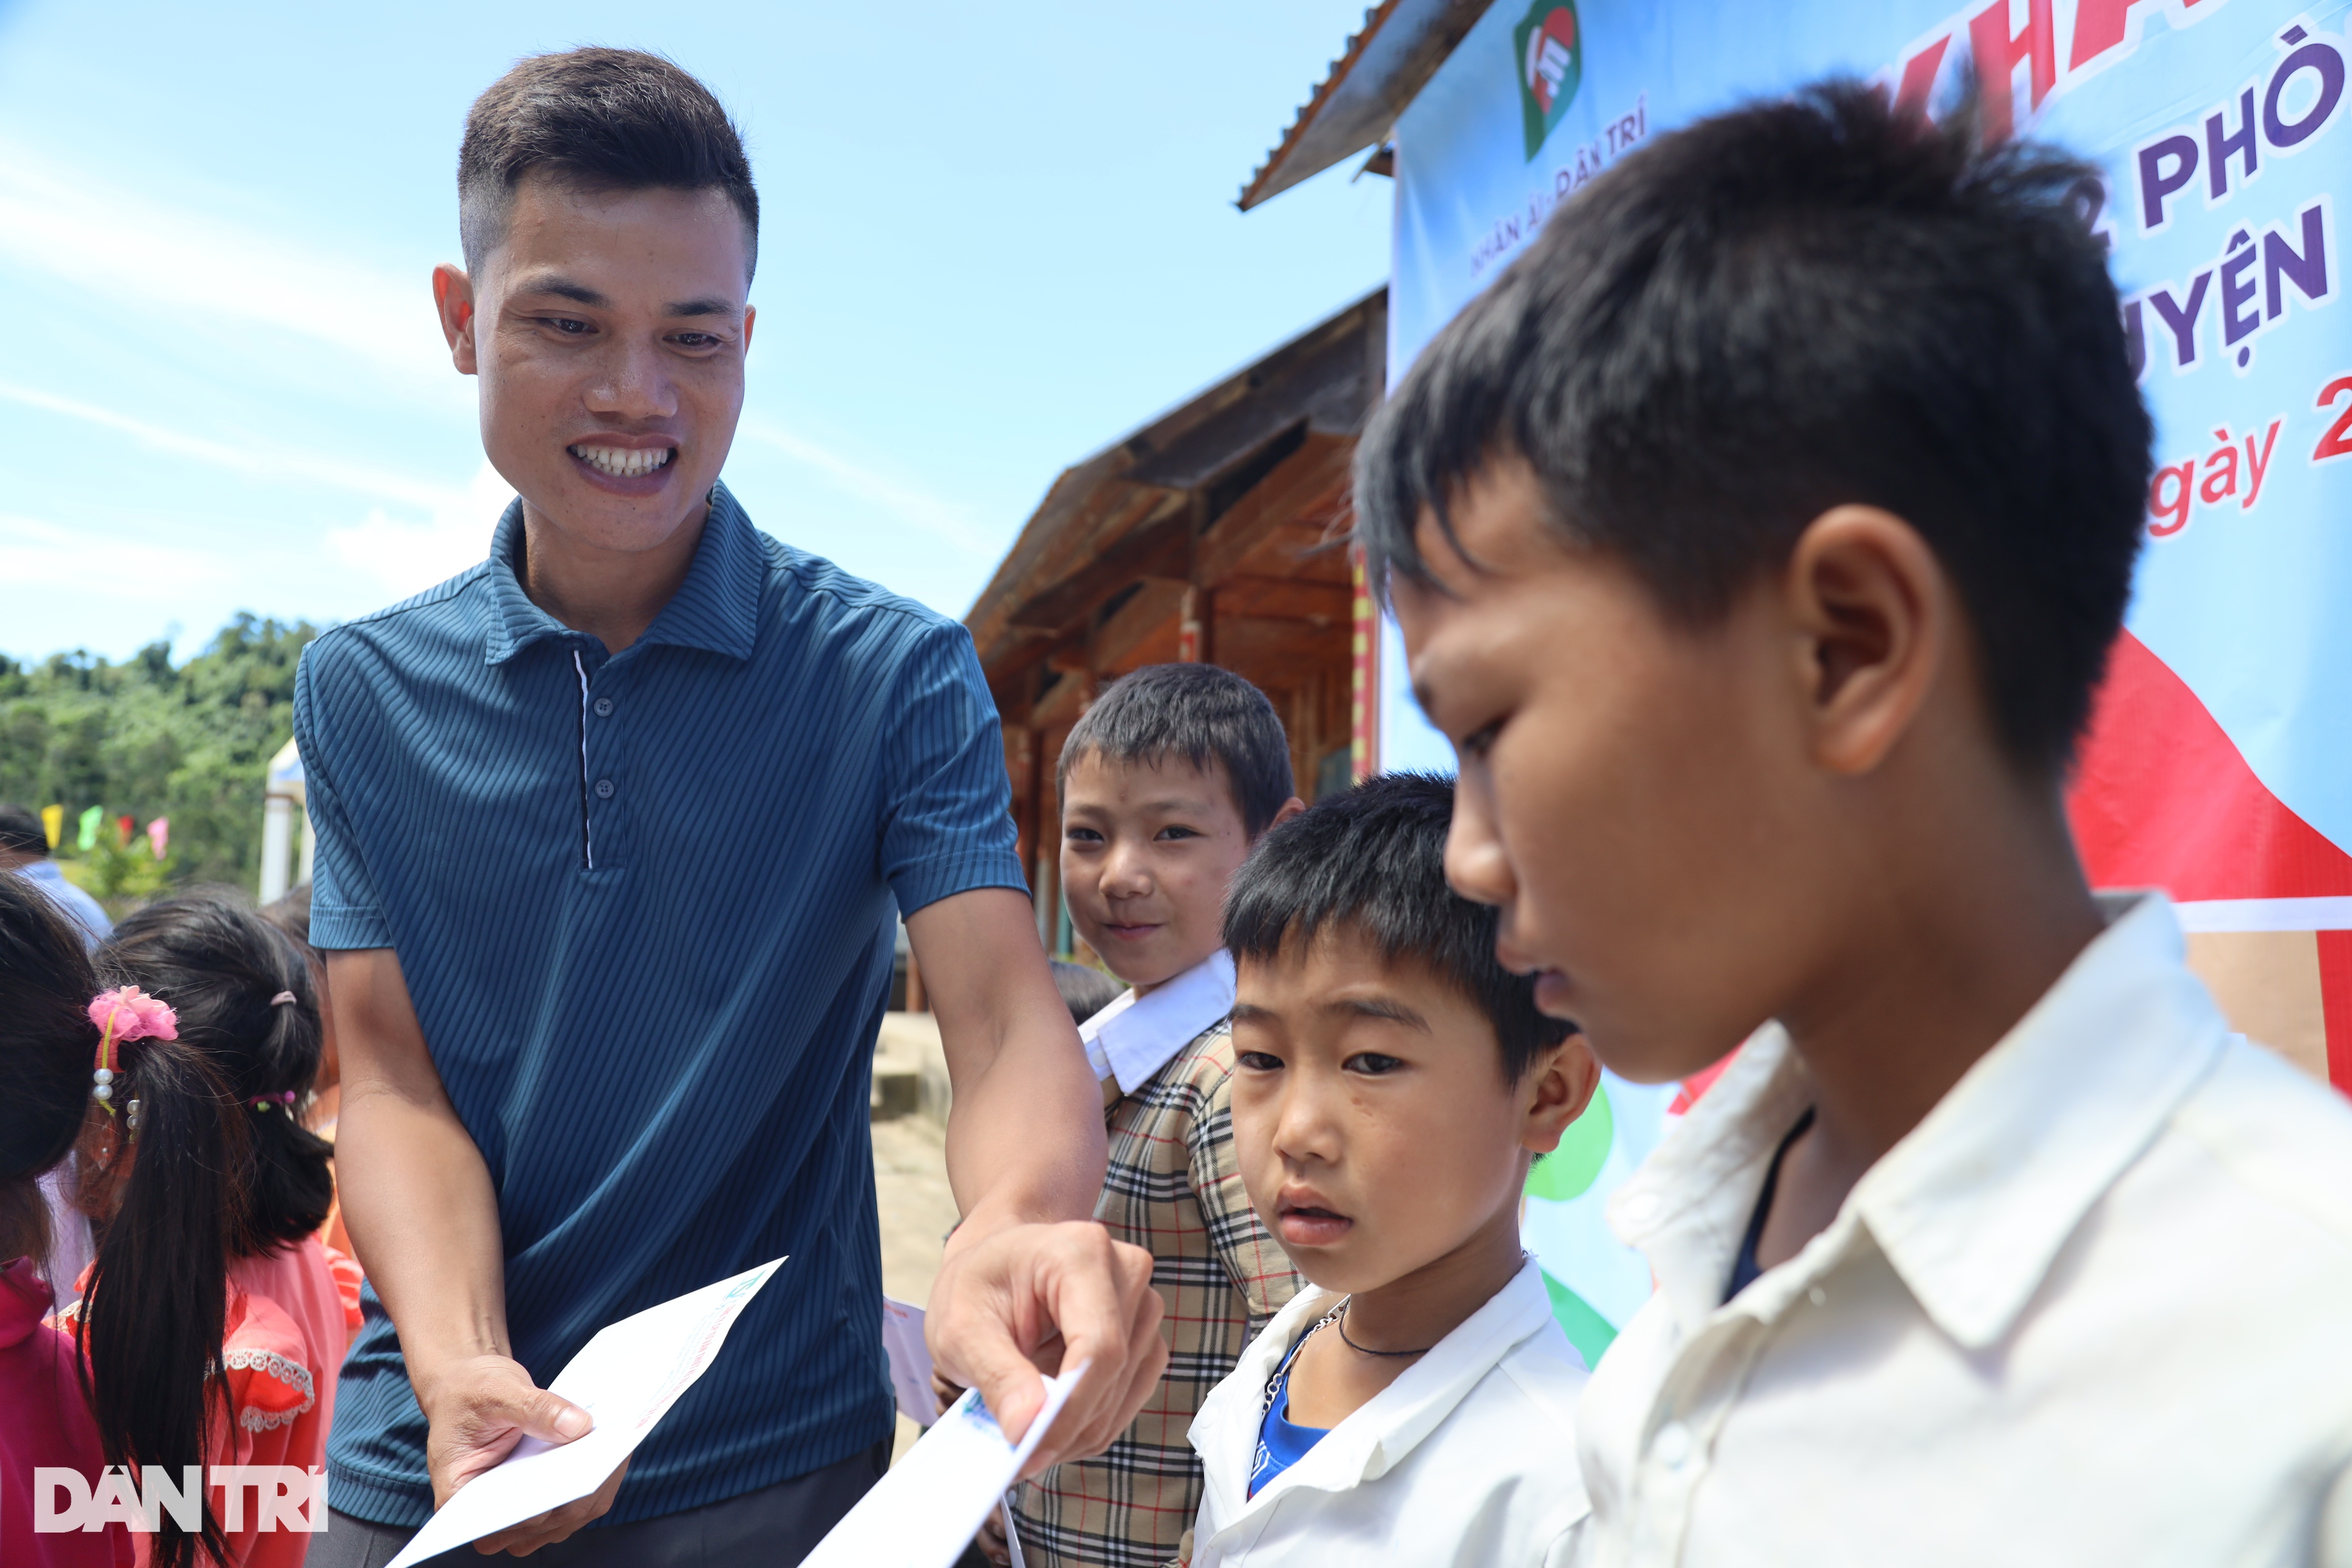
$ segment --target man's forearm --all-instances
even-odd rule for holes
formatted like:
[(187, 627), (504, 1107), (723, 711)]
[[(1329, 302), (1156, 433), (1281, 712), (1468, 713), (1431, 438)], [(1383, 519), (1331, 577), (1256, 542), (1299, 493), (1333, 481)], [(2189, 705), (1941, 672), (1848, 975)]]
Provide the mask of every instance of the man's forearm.
[(931, 998), (954, 1088), (946, 1139), (949, 1175), (962, 1217), (951, 1252), (1013, 1225), (1091, 1219), (1104, 1173), (1105, 1144), (1100, 1093), (1034, 932), (1026, 897), (1007, 889), (982, 889), (942, 900), (916, 911), (907, 924)]
[(1105, 1166), (1106, 1151), (1099, 1088), (1087, 1068), (1085, 1056), (1050, 1027), (1012, 1030), (974, 1081), (958, 1085), (947, 1128), (947, 1157), (950, 1184), (964, 1218), (955, 1236), (959, 1243), (980, 1239), (1011, 1225), (1089, 1219), (1095, 1213)]
[(338, 1174), (346, 1222), (362, 1265), (395, 1326), (413, 1375), (470, 1355), (509, 1354), (503, 1289), (502, 1247), (494, 1192), (479, 1152), (445, 1099), (425, 1103), (381, 1084), (347, 1085), (337, 1135)]

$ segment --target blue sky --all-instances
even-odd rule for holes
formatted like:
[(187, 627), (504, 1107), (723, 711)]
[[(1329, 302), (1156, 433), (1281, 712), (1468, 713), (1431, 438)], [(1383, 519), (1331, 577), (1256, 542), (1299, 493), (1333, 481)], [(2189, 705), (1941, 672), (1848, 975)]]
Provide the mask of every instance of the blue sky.
[(577, 5), (205, 6), (0, 2), (0, 294), (12, 307), (0, 347), (0, 421), (20, 459), (0, 506), (0, 652), (28, 658), (80, 646), (116, 658), (166, 635), (184, 656), (236, 610), (328, 622), (422, 589), (478, 558), (508, 489), (480, 458), (471, 382), (450, 370), (430, 309), (428, 269), (457, 252), (452, 173), (459, 125), (470, 100), (518, 55), (590, 42), (658, 47), (709, 81), (743, 125), (764, 198), (748, 409), (726, 474), (763, 529), (960, 616), (1057, 470), (1379, 283), (1389, 267), (1390, 185), (1341, 167), (1244, 216), (1231, 199), (1362, 15), (1362, 0), (1193, 0), (1190, 5), (662, 6)]

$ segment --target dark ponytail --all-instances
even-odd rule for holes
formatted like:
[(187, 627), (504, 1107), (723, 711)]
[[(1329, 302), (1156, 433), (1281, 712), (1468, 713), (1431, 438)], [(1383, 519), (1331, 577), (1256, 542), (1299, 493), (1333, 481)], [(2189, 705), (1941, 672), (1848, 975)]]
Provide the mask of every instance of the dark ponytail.
[(23, 877), (0, 872), (0, 1266), (21, 1255), (43, 1263), (49, 1248), (48, 1212), (37, 1179), (63, 1162), (82, 1128), (88, 1107), (99, 1031), (89, 1024), (86, 1010), (99, 986), (79, 931), (67, 922), (39, 887)]
[[(231, 889), (200, 889), (148, 906), (122, 922), (100, 954), (107, 981), (137, 985), (175, 1009), (178, 1039), (134, 1041), (127, 1049), (113, 1103), (140, 1105), (120, 1207), (106, 1223), (82, 1316), (95, 1410), (110, 1463), (180, 1467), (204, 1461), (209, 1420), (226, 1421), (225, 1385), (217, 1381), (230, 1258), (262, 1255), (316, 1231), (331, 1209), (331, 1146), (300, 1124), (302, 1103), (319, 1069), (321, 1028), (310, 969), (298, 949)], [(153, 1542), (156, 1568), (184, 1568), (196, 1542), (166, 1521)], [(217, 1556), (219, 1526), (207, 1509), (201, 1534)]]
[[(147, 1038), (124, 1046), (114, 1088), (119, 1123), (110, 1142), (131, 1173), (118, 1184), (103, 1167), (91, 1175), (121, 1197), (120, 1207), (101, 1224), (95, 1264), (78, 1314), (89, 1398), (109, 1465), (163, 1466), (176, 1476), (184, 1466), (205, 1463), (210, 1424), (228, 1419), (224, 1384), (211, 1374), (220, 1363), (226, 1302), (226, 1261), (250, 1143), (241, 1115), (204, 1053), (183, 1042)], [(155, 1568), (185, 1568), (197, 1542), (166, 1513), (151, 1542)], [(225, 1537), (206, 1502), (200, 1536), (214, 1557), (226, 1561)]]

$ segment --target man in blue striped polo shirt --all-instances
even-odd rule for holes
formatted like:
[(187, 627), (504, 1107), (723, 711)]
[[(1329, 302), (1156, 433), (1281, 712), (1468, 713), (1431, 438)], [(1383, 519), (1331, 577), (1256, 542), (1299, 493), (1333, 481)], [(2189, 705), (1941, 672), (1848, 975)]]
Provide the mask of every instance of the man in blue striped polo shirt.
[(518, 490), (484, 563), (415, 599), (327, 633), (301, 661), (295, 713), (319, 843), (311, 933), (329, 959), (344, 1079), (338, 1157), (345, 1216), (371, 1278), (367, 1321), (344, 1367), (329, 1451), (334, 1515), (312, 1563), (377, 1566), (452, 1492), (529, 1435), (561, 1442), (589, 1429), (588, 1415), (540, 1387), (604, 1324), (783, 1253), (792, 1258), (735, 1325), (723, 1359), (595, 1496), (477, 1544), (574, 1563), (796, 1563), (882, 1471), (892, 1434), (867, 1119), (870, 1048), (885, 1002), (896, 900), (928, 984), (955, 1083), (949, 1167), (962, 1214), (931, 1298), (932, 1352), (1019, 1432), (1044, 1395), (1031, 1360), (1091, 1359), (1093, 1370), (1031, 1467), (1106, 1447), (1157, 1380), (1165, 1355), (1147, 1253), (1112, 1243), (1090, 1219), (1104, 1165), (1098, 1094), (1036, 940), (1015, 855), (997, 721), (962, 627), (759, 532), (718, 478), (740, 410), (758, 204), (736, 132), (701, 84), (656, 56), (590, 48), (522, 61), (473, 107), (459, 163), (464, 269), (437, 268), (434, 289), (457, 370), (478, 376), (487, 452)]

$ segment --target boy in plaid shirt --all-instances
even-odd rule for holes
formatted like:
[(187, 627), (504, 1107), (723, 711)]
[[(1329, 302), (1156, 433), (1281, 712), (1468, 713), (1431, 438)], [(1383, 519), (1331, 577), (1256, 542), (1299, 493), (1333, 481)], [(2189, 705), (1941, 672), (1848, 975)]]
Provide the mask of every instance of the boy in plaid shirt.
[(1132, 1426), (1099, 1458), (1063, 1463), (1017, 1489), (1012, 1513), (1027, 1567), (1156, 1568), (1173, 1557), (1201, 1503), (1202, 1469), (1186, 1434), (1204, 1395), (1231, 1372), (1245, 1345), (1299, 1288), (1287, 1258), (1252, 1209), (1235, 1158), (1231, 1130), (1233, 963), (1221, 946), (1221, 917), (1227, 883), (1261, 834), (1298, 812), (1285, 731), (1268, 700), (1244, 679), (1209, 665), (1149, 666), (1111, 685), (1073, 729), (1059, 758), (1062, 879), (1075, 928), (1129, 990), (1079, 1029), (1104, 1090), (1109, 1160), (1097, 1216), (1117, 1237), (1150, 1249), (1172, 1349), (1166, 1376)]

